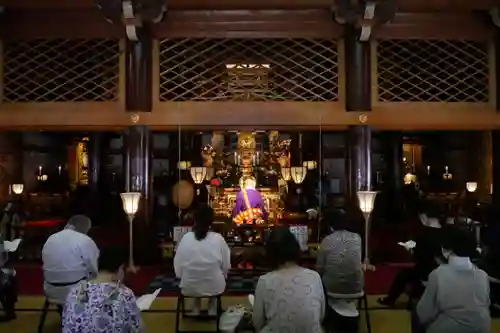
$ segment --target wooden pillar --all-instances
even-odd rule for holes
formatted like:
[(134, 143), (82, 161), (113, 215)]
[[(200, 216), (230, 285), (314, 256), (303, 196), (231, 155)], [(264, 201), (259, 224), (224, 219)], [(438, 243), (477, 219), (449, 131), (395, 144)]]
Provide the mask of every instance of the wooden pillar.
[(371, 150), (371, 128), (367, 126), (353, 126), (349, 128), (347, 136), (347, 147), (348, 145), (346, 164), (347, 162), (346, 169), (348, 174), (347, 191), (350, 196), (355, 198), (357, 191), (366, 190), (372, 190)]
[(133, 112), (151, 112), (152, 108), (152, 87), (153, 83), (152, 76), (152, 61), (153, 63), (152, 52), (153, 44), (150, 29), (147, 27), (140, 29), (139, 40), (137, 41), (126, 40), (125, 68), (126, 86), (126, 110)]
[(344, 27), (345, 60), (346, 106), (346, 111), (371, 111), (371, 62), (370, 41), (362, 42), (358, 40), (359, 33), (359, 29), (349, 24)]
[(102, 139), (103, 137), (101, 133), (92, 133), (89, 137), (88, 148), (89, 170), (89, 175), (88, 177), (91, 190), (97, 191), (99, 187), (99, 183), (101, 168), (101, 160), (103, 148), (102, 145), (103, 144)]
[[(478, 174), (476, 180), (478, 184), (477, 192), (480, 197), (485, 197), (489, 196), (491, 192), (492, 178), (492, 140), (491, 131), (483, 131), (479, 133), (479, 156), (481, 157), (478, 162)], [(470, 156), (475, 156), (473, 155), (467, 155)]]
[[(357, 112), (361, 111), (366, 112), (371, 111), (371, 63), (370, 42), (362, 42), (358, 40), (359, 32), (357, 27), (347, 24), (344, 29), (346, 88), (346, 110)], [(354, 197), (359, 190), (370, 190), (372, 185), (371, 176), (371, 129), (366, 126), (353, 126), (349, 128), (347, 136), (347, 156), (346, 160), (347, 184), (347, 191), (350, 197)]]
[(149, 207), (152, 190), (151, 185), (152, 179), (150, 171), (151, 167), (151, 134), (147, 126), (134, 126), (129, 128), (124, 138), (124, 165), (125, 187), (126, 192), (142, 192), (142, 201), (137, 218), (147, 222), (149, 219)]
[(404, 174), (403, 151), (403, 138), (401, 132), (394, 131), (384, 132), (384, 137), (383, 141), (385, 154), (386, 170), (384, 177), (384, 184), (383, 189), (386, 191), (385, 196), (386, 218), (397, 222), (402, 220), (400, 219), (403, 205), (403, 198)]
[(491, 132), (492, 160), (492, 180), (493, 184), (492, 201), (492, 206), (500, 216), (500, 130), (494, 130)]

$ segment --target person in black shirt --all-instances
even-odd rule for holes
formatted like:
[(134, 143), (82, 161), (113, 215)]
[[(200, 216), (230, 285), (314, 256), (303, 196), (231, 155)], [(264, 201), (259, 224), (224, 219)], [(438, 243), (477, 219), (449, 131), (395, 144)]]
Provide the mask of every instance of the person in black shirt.
[(411, 297), (417, 297), (421, 296), (424, 290), (423, 281), (427, 281), (429, 275), (438, 265), (436, 258), (441, 257), (441, 235), (442, 231), (439, 224), (440, 216), (439, 210), (428, 206), (425, 213), (420, 215), (422, 220), (432, 220), (432, 223), (426, 223), (422, 232), (419, 237), (415, 240), (416, 245), (413, 251), (413, 256), (414, 266), (399, 271), (391, 286), (387, 296), (378, 300), (380, 304), (393, 307), (397, 300), (406, 290), (409, 285), (412, 291)]

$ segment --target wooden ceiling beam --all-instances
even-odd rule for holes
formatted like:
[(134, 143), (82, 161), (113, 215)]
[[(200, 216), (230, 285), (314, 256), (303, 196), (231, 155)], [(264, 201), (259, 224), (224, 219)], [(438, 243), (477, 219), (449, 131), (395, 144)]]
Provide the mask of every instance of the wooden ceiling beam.
[(0, 39), (6, 40), (13, 39), (27, 39), (60, 38), (74, 39), (81, 38), (120, 38), (125, 36), (125, 32), (124, 28), (107, 22), (98, 8), (77, 10), (73, 9), (59, 10), (56, 11), (48, 9), (40, 10), (8, 10), (0, 21)]
[(441, 39), (474, 40), (488, 40), (496, 30), (490, 18), (486, 13), (476, 12), (462, 12), (450, 13), (397, 13), (394, 20), (382, 26), (377, 26), (374, 30), (374, 37), (381, 39)]
[[(165, 0), (171, 10), (220, 10), (261, 9), (330, 9), (335, 0), (240, 0), (236, 1), (232, 0)], [(397, 0), (398, 8), (403, 11), (425, 11), (460, 10), (486, 10), (499, 5), (498, 1), (494, 0)], [(95, 0), (1, 0), (0, 5), (7, 8), (28, 9), (91, 9), (96, 7)]]
[[(219, 11), (212, 10), (198, 11), (172, 11), (168, 12), (167, 17), (164, 22), (154, 26), (153, 33), (155, 38), (284, 38), (340, 38), (344, 28), (336, 23), (328, 10), (255, 10)], [(108, 23), (98, 9), (64, 10), (47, 10), (9, 10), (0, 22), (0, 39), (75, 38), (125, 38), (125, 28)], [(375, 38), (409, 39), (414, 38), (487, 40), (495, 29), (486, 13), (470, 12), (444, 13), (398, 13), (393, 22), (375, 28), (374, 33)]]
[(119, 102), (88, 102), (73, 103), (5, 103), (0, 108), (0, 130), (27, 129), (37, 130), (60, 129), (115, 130), (135, 125), (146, 125), (154, 129), (179, 128), (235, 128), (244, 127), (257, 129), (264, 128), (269, 129), (296, 128), (318, 130), (321, 126), (324, 130), (363, 124), (381, 130), (491, 130), (500, 128), (500, 115), (489, 104), (457, 103), (379, 103), (369, 113), (346, 112), (342, 103), (335, 102), (165, 102), (156, 104), (152, 112), (140, 113), (136, 123), (130, 113), (125, 112)]

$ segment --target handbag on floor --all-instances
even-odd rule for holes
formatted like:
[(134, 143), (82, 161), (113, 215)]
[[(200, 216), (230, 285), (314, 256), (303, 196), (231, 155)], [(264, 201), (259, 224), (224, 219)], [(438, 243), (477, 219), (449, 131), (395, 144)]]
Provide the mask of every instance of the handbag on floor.
[(242, 320), (246, 315), (251, 312), (242, 305), (235, 305), (237, 306), (232, 306), (227, 309), (221, 316), (219, 320), (219, 327), (222, 332), (227, 333), (234, 333), (236, 329)]

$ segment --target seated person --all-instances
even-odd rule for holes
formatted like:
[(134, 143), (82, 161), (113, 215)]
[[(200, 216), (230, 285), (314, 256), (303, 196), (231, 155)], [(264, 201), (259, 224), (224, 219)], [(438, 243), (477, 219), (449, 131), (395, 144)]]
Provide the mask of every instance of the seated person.
[[(95, 243), (87, 234), (91, 227), (91, 220), (87, 217), (83, 215), (76, 215), (70, 218), (64, 230), (58, 232), (50, 236), (45, 243), (42, 250), (42, 256), (44, 276), (44, 289), (46, 296), (56, 301), (62, 305), (66, 299), (68, 292), (81, 281), (95, 278), (97, 274), (99, 251)], [(58, 310), (62, 310), (61, 305)]]
[[(198, 207), (194, 213), (194, 226), (192, 231), (185, 234), (180, 241), (174, 259), (174, 267), (177, 278), (180, 278), (180, 286), (182, 294), (188, 296), (201, 297), (205, 296), (210, 298), (208, 311), (211, 316), (216, 315), (216, 303), (214, 298), (209, 296), (219, 295), (223, 293), (226, 287), (226, 279), (231, 266), (230, 261), (230, 250), (225, 240), (220, 234), (210, 231), (214, 218), (214, 212), (208, 205), (203, 204)], [(200, 315), (201, 298), (196, 298), (194, 303), (192, 315)]]
[(5, 251), (2, 236), (0, 233), (0, 304), (2, 305), (5, 315), (0, 317), (0, 322), (7, 322), (16, 318), (15, 309), (15, 304), (17, 301), (17, 282), (15, 276), (15, 271), (9, 262), (8, 257), (8, 252)]
[(301, 251), (298, 241), (288, 228), (279, 228), (272, 231), (265, 246), (267, 259), (273, 264), (274, 270), (260, 277), (256, 287), (253, 311), (253, 322), (256, 332), (264, 333), (275, 332), (320, 333), (325, 310), (325, 297), (320, 275), (316, 272), (297, 265)]
[(359, 234), (347, 230), (350, 223), (346, 212), (342, 209), (326, 210), (324, 216), (324, 220), (330, 224), (332, 230), (331, 234), (324, 238), (320, 245), (317, 258), (316, 269), (321, 275), (327, 294), (328, 303), (333, 312), (327, 311), (330, 318), (327, 318), (327, 327), (335, 331), (348, 332), (357, 332), (358, 320), (359, 314), (356, 305), (356, 300), (346, 300), (334, 295), (350, 295), (361, 294), (364, 290), (364, 282), (362, 264), (362, 240)]
[(127, 260), (126, 252), (113, 251), (103, 252), (99, 259), (99, 275), (96, 280), (88, 281), (84, 280), (71, 290), (67, 297), (62, 316), (62, 333), (113, 332), (131, 332), (136, 333), (145, 331), (134, 293), (123, 284), (124, 274), (124, 265)]
[(500, 244), (498, 240), (500, 239), (500, 224), (494, 220), (486, 229), (484, 233), (485, 235), (483, 245), (483, 255), (480, 261), (480, 267), (487, 273), (490, 278), (490, 298), (492, 307), (496, 312), (500, 313), (500, 284), (496, 280), (500, 281)]
[(412, 322), (413, 332), (438, 333), (489, 333), (491, 329), (491, 321), (489, 311), (489, 283), (487, 274), (478, 268), (471, 262), (470, 257), (475, 251), (475, 240), (469, 233), (452, 226), (448, 226), (443, 233), (442, 252), (446, 263), (442, 264), (431, 273), (424, 293), (419, 302), (413, 315)]
[(397, 300), (405, 291), (409, 285), (412, 290), (412, 297), (419, 298), (423, 292), (424, 288), (422, 282), (428, 281), (428, 276), (438, 265), (437, 259), (440, 255), (441, 232), (440, 213), (438, 207), (432, 204), (428, 204), (424, 213), (420, 213), (420, 218), (424, 227), (419, 237), (415, 239), (416, 245), (412, 252), (413, 256), (414, 266), (410, 268), (406, 268), (399, 271), (389, 290), (388, 295), (384, 298), (380, 298), (378, 301), (381, 305), (394, 306)]

